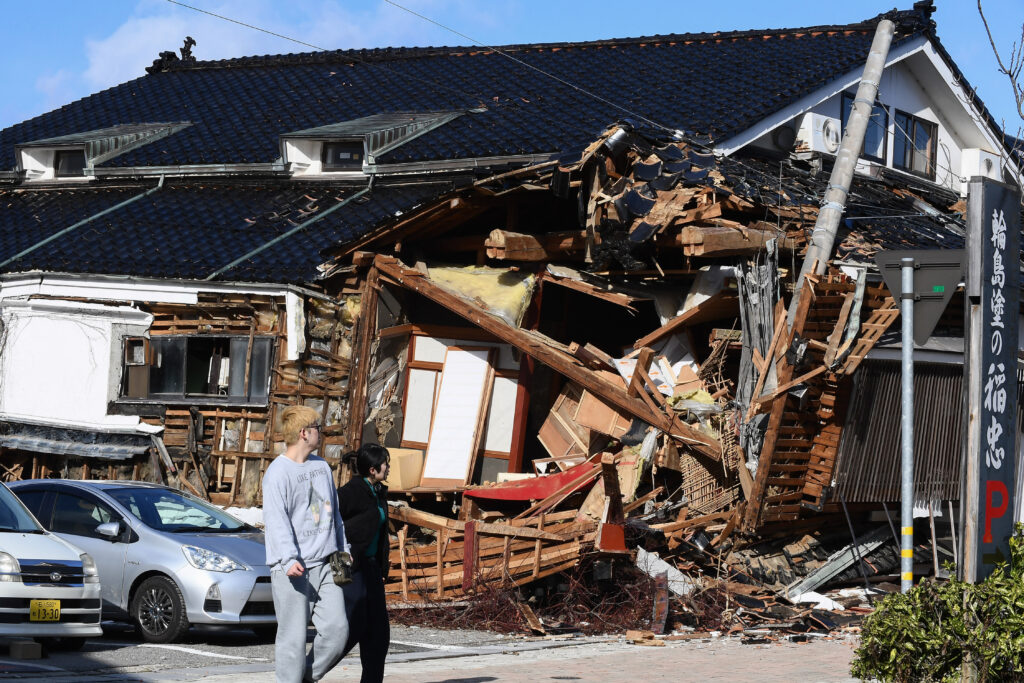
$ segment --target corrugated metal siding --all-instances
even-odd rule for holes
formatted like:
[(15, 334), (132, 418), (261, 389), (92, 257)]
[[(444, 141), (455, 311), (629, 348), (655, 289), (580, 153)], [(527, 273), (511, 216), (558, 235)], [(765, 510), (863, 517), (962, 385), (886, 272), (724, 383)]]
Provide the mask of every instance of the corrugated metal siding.
[[(840, 442), (836, 475), (836, 488), (848, 502), (894, 502), (900, 499), (901, 402), (900, 397), (901, 374), (899, 361), (868, 360), (855, 372), (846, 420)], [(962, 423), (962, 366), (916, 363), (914, 397), (915, 404), (914, 473), (915, 501), (958, 500), (960, 493), (960, 462)]]

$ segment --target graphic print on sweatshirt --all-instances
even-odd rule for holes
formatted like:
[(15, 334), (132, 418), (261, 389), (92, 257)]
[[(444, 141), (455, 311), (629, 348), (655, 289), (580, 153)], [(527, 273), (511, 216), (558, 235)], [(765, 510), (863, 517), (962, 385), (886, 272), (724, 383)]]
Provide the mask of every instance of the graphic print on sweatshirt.
[(327, 532), (332, 531), (333, 510), (330, 498), (325, 496), (323, 492), (318, 490), (318, 485), (325, 477), (329, 478), (329, 472), (318, 469), (311, 472), (302, 474), (298, 478), (299, 482), (306, 480), (308, 484), (307, 507), (312, 523), (303, 531), (303, 535), (307, 537)]

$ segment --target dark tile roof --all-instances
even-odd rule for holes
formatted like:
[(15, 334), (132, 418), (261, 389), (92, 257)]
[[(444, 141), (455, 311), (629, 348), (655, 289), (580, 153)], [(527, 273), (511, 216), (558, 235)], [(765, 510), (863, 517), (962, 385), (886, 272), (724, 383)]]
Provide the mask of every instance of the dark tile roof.
[[(298, 184), (204, 183), (170, 184), (148, 196), (96, 219), (1, 269), (8, 272), (36, 270), (201, 279), (296, 226), (359, 189)], [(384, 219), (409, 210), (450, 186), (435, 183), (374, 187), (370, 201), (357, 200), (217, 277), (226, 280), (302, 283), (314, 280), (317, 266), (325, 260), (320, 250), (353, 239)], [(145, 191), (146, 187), (64, 189), (0, 189), (0, 263), (69, 226)]]
[[(682, 34), (578, 43), (508, 46), (500, 50), (458, 47), (339, 51), (200, 62), (162, 61), (149, 74), (0, 131), (0, 170), (15, 168), (14, 145), (133, 124), (188, 121), (192, 125), (106, 160), (105, 167), (264, 163), (278, 160), (281, 134), (349, 122), (342, 130), (389, 118), (393, 112), (466, 112), (376, 159), (395, 163), (526, 154), (577, 153), (613, 122), (627, 117), (646, 125), (654, 123), (712, 139), (727, 139), (834, 79), (863, 65), (879, 17), (854, 25), (707, 34)], [(7, 265), (1, 272), (37, 270), (201, 279), (357, 190), (269, 177), (263, 180), (215, 180), (189, 177), (170, 180), (162, 190), (108, 214)], [(434, 181), (376, 186), (371, 200), (347, 206), (220, 276), (224, 279), (278, 282), (310, 282), (327, 249), (357, 239), (387, 219), (443, 194), (452, 185)], [(73, 188), (0, 188), (0, 262), (62, 229), (144, 191), (146, 185), (106, 182)], [(898, 23), (896, 42), (933, 32), (928, 5), (886, 15)]]
[[(0, 132), (0, 169), (14, 168), (14, 144), (131, 123), (190, 120), (193, 126), (105, 162), (111, 166), (270, 162), (279, 157), (278, 135), (393, 111), (464, 110), (486, 106), (485, 112), (465, 115), (390, 152), (382, 161), (400, 162), (568, 151), (585, 145), (612, 122), (627, 116), (720, 139), (736, 134), (829, 81), (864, 64), (877, 18), (854, 25), (707, 34), (678, 34), (629, 39), (505, 47), (500, 49), (515, 59), (478, 47), (388, 49), (325, 52), (177, 64), (93, 95)], [(927, 11), (894, 13), (900, 21), (896, 42), (932, 29)]]

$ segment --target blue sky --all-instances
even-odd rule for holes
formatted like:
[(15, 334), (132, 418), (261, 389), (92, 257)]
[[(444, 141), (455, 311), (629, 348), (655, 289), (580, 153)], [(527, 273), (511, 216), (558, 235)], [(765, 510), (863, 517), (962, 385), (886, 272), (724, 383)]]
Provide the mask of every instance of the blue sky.
[[(197, 39), (193, 54), (199, 59), (309, 51), (307, 47), (187, 9), (163, 0), (6, 0), (1, 3), (3, 24), (0, 39), (5, 59), (0, 60), (0, 129), (141, 75), (162, 50), (178, 50), (187, 34)], [(603, 0), (395, 0), (401, 4), (488, 45), (586, 40), (656, 34), (840, 24), (862, 20), (893, 8), (910, 9), (914, 0), (853, 0), (842, 4), (818, 0), (646, 0), (640, 3)], [(471, 42), (381, 0), (180, 0), (188, 4), (329, 49), (392, 46), (465, 45)], [(1017, 113), (1006, 77), (999, 73), (974, 0), (936, 0), (938, 36), (994, 115), (1013, 133), (1024, 123)], [(1015, 41), (1020, 41), (1024, 19), (1024, 0), (982, 0), (995, 38), (1006, 60)]]

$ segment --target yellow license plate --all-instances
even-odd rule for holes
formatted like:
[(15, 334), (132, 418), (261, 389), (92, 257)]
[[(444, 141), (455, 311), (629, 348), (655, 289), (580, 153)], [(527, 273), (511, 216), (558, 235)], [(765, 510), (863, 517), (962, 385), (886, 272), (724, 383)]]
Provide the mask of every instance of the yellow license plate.
[(60, 600), (30, 600), (30, 621), (59, 621), (60, 617)]

